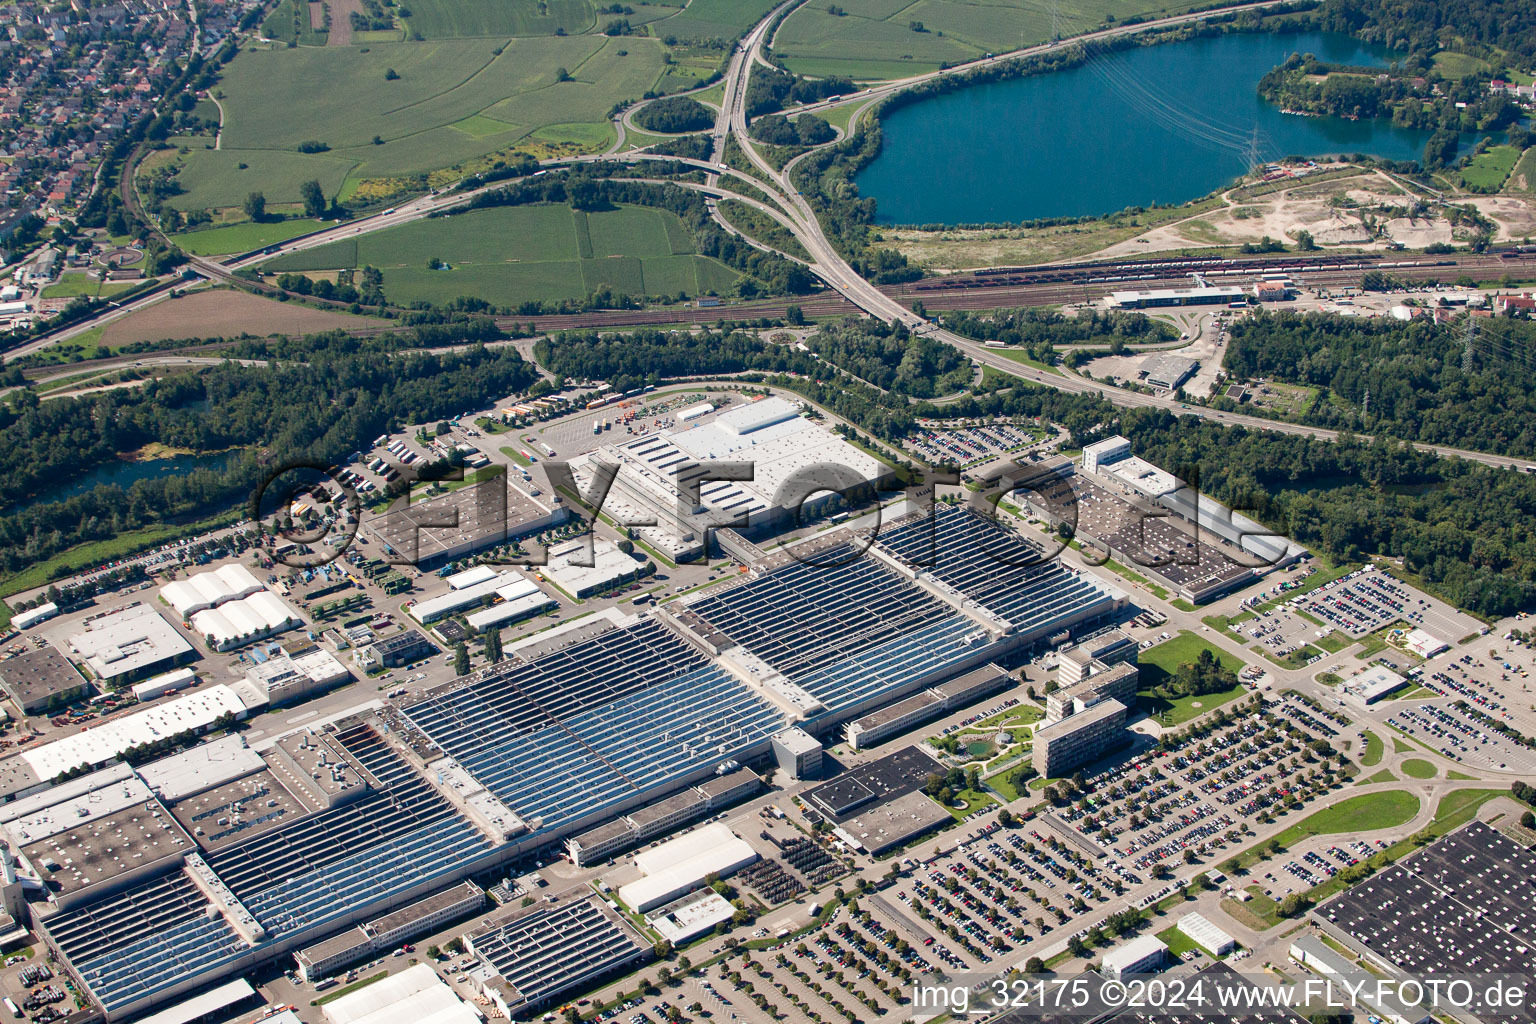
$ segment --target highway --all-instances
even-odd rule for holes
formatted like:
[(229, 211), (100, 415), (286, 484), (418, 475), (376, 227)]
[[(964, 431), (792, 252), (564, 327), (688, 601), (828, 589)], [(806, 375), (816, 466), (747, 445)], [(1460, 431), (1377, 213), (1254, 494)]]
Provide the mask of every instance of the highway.
[[(1205, 416), (1226, 424), (1336, 441), (1337, 431), (1185, 405), (1174, 400), (1108, 386), (1066, 371), (1050, 372), (1031, 368), (970, 339), (938, 327), (909, 307), (915, 299), (935, 308), (969, 308), (1082, 301), (1114, 289), (1115, 282), (1049, 282), (991, 287), (959, 274), (949, 281), (923, 282), (924, 287), (879, 287), (857, 274), (831, 243), (813, 209), (789, 179), (798, 158), (777, 171), (762, 155), (747, 131), (746, 94), (751, 69), (765, 61), (762, 50), (777, 17), (803, 0), (784, 0), (749, 31), (734, 51), (725, 74), (721, 108), (712, 132), (714, 143), (711, 161), (640, 155), (601, 155), (544, 161), (550, 166), (612, 161), (667, 160), (706, 171), (706, 185), (673, 182), (716, 199), (731, 198), (758, 209), (788, 229), (811, 256), (809, 268), (851, 307), (954, 346), (976, 362), (1044, 386), (1072, 393), (1095, 393), (1117, 406), (1162, 408), (1176, 415)], [(500, 181), (471, 191), (433, 193), (402, 203), (379, 214), (326, 229), (223, 263), (203, 257), (190, 257), (190, 266), (208, 278), (223, 279), (285, 253), (299, 252), (341, 239), (405, 224), (469, 202), (486, 191), (505, 186)], [(1051, 42), (872, 87), (859, 95), (872, 102), (941, 75), (959, 74), (1001, 61), (1050, 52), (1067, 43)], [(613, 326), (705, 320), (703, 312), (673, 311), (621, 311), (569, 317), (569, 326)], [(1068, 41), (1074, 45), (1205, 19), (1217, 14), (1270, 7), (1284, 0), (1262, 1), (1214, 11), (1190, 13), (1097, 31)], [(828, 305), (842, 309), (843, 303), (825, 296), (756, 305), (757, 312), (724, 306), (714, 317), (765, 315), (792, 303), (819, 314)], [(1524, 468), (1526, 460), (1435, 446), (1419, 446), (1440, 455), (1462, 457), (1490, 465)], [(60, 337), (75, 335), (163, 297), (162, 292), (69, 328)], [(1402, 277), (1446, 276), (1458, 267), (1424, 259), (1419, 267), (1388, 271)], [(773, 201), (768, 204), (719, 186), (722, 175), (752, 183)], [(727, 140), (734, 140), (756, 173), (746, 173), (723, 165)], [(8, 360), (59, 338), (46, 336), (6, 355)], [(836, 100), (797, 107), (789, 113), (825, 108)], [(510, 322), (549, 321), (554, 318), (505, 318)], [(1139, 280), (1127, 287), (1147, 287), (1151, 282)], [(1337, 276), (1337, 283), (1351, 283), (1346, 276)]]

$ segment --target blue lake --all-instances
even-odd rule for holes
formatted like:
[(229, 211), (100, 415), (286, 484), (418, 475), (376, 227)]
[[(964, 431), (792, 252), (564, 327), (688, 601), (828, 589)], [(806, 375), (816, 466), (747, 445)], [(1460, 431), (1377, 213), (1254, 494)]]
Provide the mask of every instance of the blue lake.
[(1327, 61), (1386, 67), (1390, 55), (1342, 33), (1237, 33), (1101, 54), (1076, 69), (966, 88), (913, 103), (885, 117), (883, 151), (856, 179), (862, 195), (877, 199), (879, 221), (900, 224), (1007, 222), (1053, 217), (1105, 214), (1136, 205), (1186, 202), (1227, 185), (1249, 168), (1250, 153), (1266, 161), (1289, 155), (1318, 156), (1359, 153), (1396, 160), (1419, 160), (1430, 132), (1395, 127), (1391, 123), (1286, 115), (1257, 96), (1257, 83), (1292, 52), (1310, 52)]

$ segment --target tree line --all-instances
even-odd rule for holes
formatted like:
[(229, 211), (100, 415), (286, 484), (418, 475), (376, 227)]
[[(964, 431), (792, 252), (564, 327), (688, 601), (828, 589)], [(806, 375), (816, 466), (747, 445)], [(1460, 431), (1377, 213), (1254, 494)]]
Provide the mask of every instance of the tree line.
[[(111, 539), (148, 525), (188, 521), (243, 504), (274, 466), (302, 461), (336, 465), (364, 439), (406, 423), (435, 419), (483, 404), (487, 396), (521, 393), (538, 379), (537, 371), (510, 348), (488, 349), (478, 346), (458, 352), (390, 354), (383, 343), (362, 342), (339, 335), (309, 347), (306, 362), (250, 367), (229, 362), (202, 371), (144, 383), (144, 387), (41, 402), (29, 389), (0, 409), (0, 503), (12, 508), (0, 516), (0, 571), (12, 573), (83, 542)], [(198, 452), (232, 451), (224, 466), (120, 486), (101, 485), (61, 501), (40, 501), (17, 510), (16, 502), (54, 489), (153, 442)]]
[[(1222, 365), (1235, 379), (1282, 381), (1318, 389), (1311, 400), (1284, 418), (1316, 426), (1385, 434), (1413, 441), (1536, 458), (1536, 396), (1528, 385), (1536, 369), (1536, 323), (1512, 318), (1477, 322), (1468, 363), (1465, 319), (1438, 325), (1425, 315), (1406, 322), (1388, 318), (1348, 318), (1318, 314), (1261, 313), (1235, 323)], [(1256, 407), (1250, 411), (1272, 416), (1273, 412)], [(1236, 406), (1219, 399), (1212, 404)]]

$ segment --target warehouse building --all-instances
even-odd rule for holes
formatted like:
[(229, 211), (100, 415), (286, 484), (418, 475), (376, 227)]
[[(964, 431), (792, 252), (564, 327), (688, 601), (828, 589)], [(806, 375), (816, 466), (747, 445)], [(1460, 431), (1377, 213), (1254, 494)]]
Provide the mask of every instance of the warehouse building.
[(1198, 912), (1192, 912), (1182, 916), (1177, 925), (1179, 931), (1217, 957), (1225, 956), (1236, 948), (1237, 944), (1232, 936)]
[(380, 542), (391, 561), (408, 563), (427, 571), (483, 550), (547, 530), (567, 522), (572, 516), (557, 495), (544, 497), (526, 480), (515, 483), (505, 474), (425, 501), (413, 503), (366, 521), (363, 526)]
[(466, 881), (457, 885), (298, 951), (295, 955), (299, 973), (306, 982), (313, 983), (377, 953), (389, 950), (416, 937), (439, 929), (449, 922), (479, 911), (486, 903), (486, 892), (472, 882)]
[(44, 602), (33, 608), (14, 613), (11, 619), (12, 628), (23, 632), (58, 615), (60, 610), (55, 602)]
[(90, 684), (55, 647), (45, 646), (0, 662), (0, 685), (23, 715), (42, 714), (90, 694)]
[(1168, 947), (1154, 935), (1142, 935), (1117, 948), (1105, 953), (1101, 961), (1101, 972), (1105, 978), (1117, 981), (1128, 975), (1158, 971), (1167, 963)]
[(677, 947), (725, 922), (729, 922), (737, 909), (721, 895), (708, 887), (689, 894), (646, 915), (646, 922), (663, 938)]
[(161, 587), (158, 593), (161, 599), (171, 606), (184, 620), (201, 611), (219, 606), (229, 601), (245, 598), (264, 590), (263, 584), (245, 567), (237, 563), (231, 563), (214, 570), (194, 574), (183, 580), (174, 581)]
[(1143, 380), (1150, 386), (1167, 390), (1176, 390), (1195, 373), (1200, 364), (1197, 360), (1188, 357), (1166, 353), (1158, 353), (1147, 357), (1143, 360), (1138, 371)]
[[(1312, 916), (1324, 932), (1350, 948), (1361, 950), (1369, 962), (1387, 973), (1418, 977), (1467, 974), (1473, 964), (1478, 974), (1530, 974), (1532, 950), (1536, 945), (1536, 852), (1523, 847), (1484, 821), (1474, 820), (1319, 905)], [(1481, 1020), (1503, 1022), (1518, 1019), (1511, 1009), (1473, 1006), (1469, 1010)]]
[(1366, 705), (1370, 705), (1406, 685), (1407, 681), (1404, 677), (1384, 666), (1373, 666), (1346, 680), (1342, 687), (1344, 693)]
[(1306, 933), (1292, 940), (1288, 952), (1292, 961), (1308, 968), (1319, 975), (1339, 983), (1342, 990), (1359, 993), (1357, 999), (1391, 1024), (1429, 1024), (1434, 1018), (1431, 1005), (1409, 1006), (1389, 991), (1378, 992), (1372, 975), (1332, 949), (1317, 936)]
[(904, 733), (919, 724), (967, 705), (1004, 688), (1010, 682), (1007, 673), (994, 664), (988, 664), (851, 722), (845, 728), (846, 739), (854, 750), (867, 749), (890, 737)]
[(327, 691), (351, 679), (351, 673), (341, 661), (328, 651), (311, 641), (300, 641), (271, 653), (246, 672), (247, 679), (260, 688), (270, 704), (275, 705), (308, 698)]
[(321, 1009), (328, 1024), (398, 1024), (403, 1021), (418, 1024), (481, 1024), (482, 1016), (475, 1008), (463, 1002), (429, 964), (417, 964), (358, 990), (324, 1002)]
[(852, 848), (861, 850), (872, 856), (878, 856), (886, 851), (909, 843), (935, 829), (953, 823), (951, 815), (921, 791), (912, 791), (860, 811), (835, 826), (833, 832)]
[(625, 553), (611, 542), (593, 537), (585, 537), (550, 547), (547, 562), (542, 569), (543, 575), (567, 594), (578, 600), (610, 591), (639, 577), (645, 565), (645, 558)]
[(930, 776), (945, 774), (945, 768), (939, 761), (915, 744), (846, 770), (833, 780), (811, 790), (805, 796), (807, 803), (823, 812), (835, 822), (858, 813), (870, 805), (888, 802), (923, 788)]
[(217, 606), (192, 613), (189, 626), (213, 649), (221, 652), (250, 644), (303, 625), (303, 621), (294, 610), (272, 592), (263, 589), (247, 597), (225, 601)]
[(466, 979), (507, 1019), (551, 1006), (565, 994), (586, 987), (604, 977), (614, 976), (653, 957), (653, 945), (632, 923), (585, 887), (568, 891), (552, 903), (544, 902), (512, 911), (463, 936), (466, 948), (480, 963), (466, 972)]
[(114, 688), (176, 667), (194, 659), (196, 655), (192, 647), (173, 626), (148, 605), (135, 604), (88, 621), (85, 630), (68, 637), (69, 647), (83, 660), (85, 665), (103, 684)]
[(760, 859), (758, 853), (722, 822), (715, 822), (635, 855), (634, 862), (642, 877), (619, 888), (618, 895), (625, 905), (642, 914), (698, 888), (710, 874), (725, 878)]
[(1078, 768), (1127, 743), (1129, 739), (1125, 729), (1127, 707), (1118, 700), (1106, 698), (1079, 712), (1054, 722), (1036, 728), (1033, 734), (1032, 765), (1041, 778), (1061, 778), (1069, 775)]
[(587, 866), (604, 860), (649, 838), (753, 795), (761, 788), (761, 781), (756, 773), (746, 768), (739, 767), (722, 772), (677, 795), (644, 807), (568, 839), (566, 849), (573, 862), (580, 866)]
[[(632, 440), (606, 445), (572, 460), (571, 467), (582, 494), (594, 487), (598, 466), (616, 467), (617, 473), (602, 510), (621, 524), (655, 522), (654, 526), (634, 526), (636, 534), (674, 560), (691, 560), (703, 554), (707, 530), (725, 526), (749, 533), (784, 525), (803, 504), (807, 515), (831, 497), (831, 490), (841, 491), (858, 482), (876, 483), (888, 473), (885, 465), (804, 416), (800, 405), (776, 396), (723, 411), (710, 422), (684, 430), (653, 432)], [(713, 480), (703, 465), (714, 462), (750, 463), (750, 480)]]
[(216, 684), (131, 714), (113, 719), (47, 744), (29, 746), (18, 755), (29, 764), (42, 780), (85, 767), (102, 765), (114, 760), (128, 750), (185, 734), (205, 732), (223, 718), (242, 719), (261, 702), (243, 700), (230, 685)]

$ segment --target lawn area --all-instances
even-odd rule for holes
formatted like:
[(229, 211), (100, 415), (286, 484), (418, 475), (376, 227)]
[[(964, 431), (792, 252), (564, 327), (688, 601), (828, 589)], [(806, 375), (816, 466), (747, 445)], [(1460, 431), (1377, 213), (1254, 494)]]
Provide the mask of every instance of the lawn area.
[(388, 977), (389, 971), (382, 971), (335, 990), (315, 1000), (315, 1005), (322, 1005), (361, 989)]
[(1242, 670), (1246, 664), (1241, 658), (1208, 644), (1191, 631), (1181, 630), (1178, 635), (1140, 654), (1141, 686), (1138, 695), (1143, 707), (1163, 726), (1178, 725), (1239, 697), (1248, 692), (1240, 683), (1227, 691), (1190, 697), (1166, 698), (1151, 692), (1173, 677), (1179, 665), (1194, 662), (1202, 650), (1211, 649), (1223, 666), (1234, 672)]
[(1276, 837), (1283, 846), (1288, 848), (1301, 840), (1311, 836), (1372, 831), (1397, 826), (1411, 820), (1420, 810), (1420, 799), (1413, 794), (1399, 791), (1384, 791), (1349, 798), (1319, 810), (1284, 830)]
[(1369, 767), (1380, 763), (1384, 755), (1384, 745), (1380, 737), (1370, 730), (1366, 730), (1364, 734), (1366, 745), (1361, 761), (1362, 766)]
[(1521, 155), (1521, 150), (1509, 145), (1491, 146), (1475, 157), (1467, 167), (1461, 171), (1462, 186), (1475, 191), (1492, 192), (1502, 188)]
[[(383, 290), (390, 301), (401, 304), (422, 301), (440, 304), (465, 294), (502, 306), (514, 306), (525, 300), (581, 299), (603, 287), (632, 296), (691, 296), (728, 291), (741, 275), (714, 259), (697, 255), (691, 234), (676, 215), (661, 209), (629, 205), (592, 213), (554, 204), (480, 209), (451, 217), (433, 218), (275, 258), (262, 268), (269, 273), (378, 267), (383, 273)], [(443, 269), (428, 269), (433, 258), (447, 264)]]
[(957, 820), (961, 820), (966, 816), (984, 808), (994, 806), (998, 801), (990, 794), (978, 790), (964, 789), (956, 793), (956, 799), (965, 803), (965, 807), (949, 807), (945, 808)]
[(1169, 954), (1176, 958), (1182, 958), (1183, 954), (1190, 951), (1198, 952), (1210, 959), (1216, 959), (1212, 953), (1180, 931), (1177, 925), (1174, 925), (1156, 934), (1156, 938), (1163, 942), (1168, 948)]
[(1417, 749), (1412, 742), (1398, 736), (1392, 736), (1394, 753), (1408, 753), (1413, 752)]
[(1434, 54), (1432, 59), (1435, 69), (1449, 79), (1455, 80), (1482, 70), (1486, 70), (1488, 66), (1485, 61), (1470, 55), (1451, 50), (1442, 50)]
[(1438, 774), (1438, 770), (1434, 764), (1425, 760), (1415, 758), (1403, 761), (1400, 766), (1404, 774), (1411, 778), (1418, 779), (1432, 779)]
[(1396, 778), (1389, 769), (1383, 769), (1371, 775), (1358, 779), (1354, 784), (1357, 786), (1362, 786), (1376, 784), (1386, 782), (1396, 781)]
[(197, 255), (223, 255), (248, 252), (331, 226), (331, 223), (305, 218), (258, 223), (252, 222), (180, 234), (170, 238), (178, 247)]
[(1466, 774), (1456, 770), (1450, 770), (1447, 774), (1447, 779), (1453, 781), (1472, 781), (1476, 779), (1476, 776)]
[[(1048, 40), (1056, 26), (1063, 36), (1077, 34), (1101, 25), (1109, 14), (1121, 19), (1134, 15), (1185, 12), (1198, 4), (1184, 0), (1157, 7), (1143, 0), (1067, 0), (1050, 8), (1023, 0), (982, 4), (964, 3), (954, 0), (918, 0), (914, 3), (891, 0), (850, 0), (838, 5), (804, 4), (786, 19), (774, 39), (774, 53), (792, 71), (811, 75), (845, 74), (855, 78), (893, 78), (932, 69), (943, 62), (956, 63)], [(1052, 18), (1059, 11), (1059, 23)]]
[(41, 297), (45, 299), (83, 297), (106, 298), (138, 286), (141, 281), (127, 281), (105, 282), (89, 277), (84, 272), (62, 274), (59, 280), (43, 289)]
[(1024, 350), (1004, 348), (993, 350), (996, 354), (1039, 370), (1060, 375), (1060, 371), (1056, 368), (1032, 358)]

